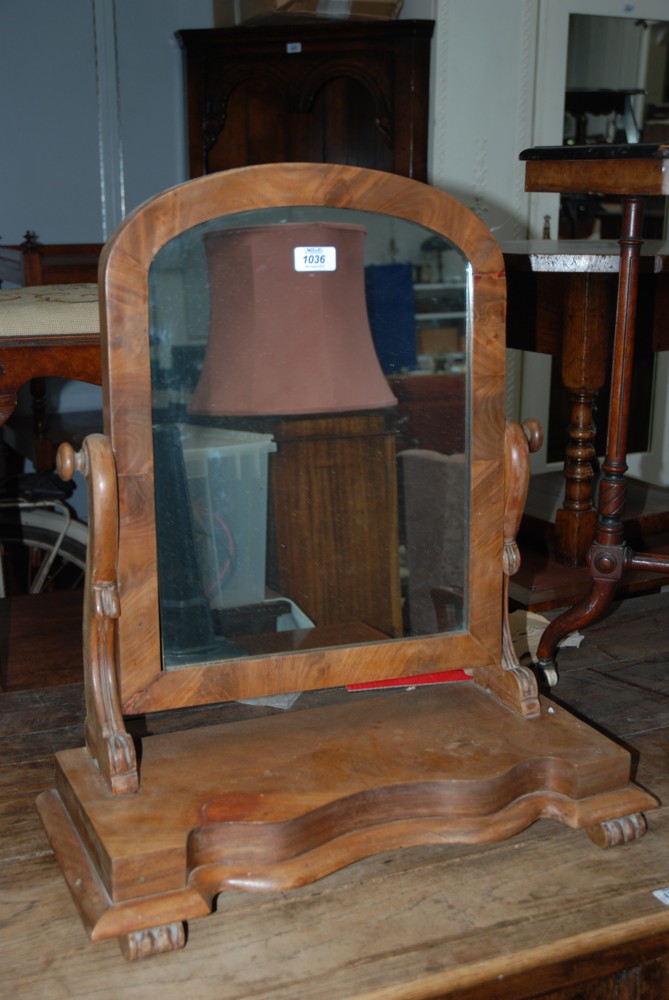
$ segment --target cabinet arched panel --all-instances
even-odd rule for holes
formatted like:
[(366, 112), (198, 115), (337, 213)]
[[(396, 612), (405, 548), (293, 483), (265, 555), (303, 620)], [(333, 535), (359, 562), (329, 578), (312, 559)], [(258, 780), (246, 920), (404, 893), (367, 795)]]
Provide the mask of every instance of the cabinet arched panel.
[(284, 18), (280, 22), (227, 29), (184, 30), (179, 35), (186, 57), (189, 145), (189, 172), (191, 177), (234, 167), (267, 162), (332, 162), (374, 168), (426, 180), (430, 42), (434, 22), (422, 21), (292, 23)]

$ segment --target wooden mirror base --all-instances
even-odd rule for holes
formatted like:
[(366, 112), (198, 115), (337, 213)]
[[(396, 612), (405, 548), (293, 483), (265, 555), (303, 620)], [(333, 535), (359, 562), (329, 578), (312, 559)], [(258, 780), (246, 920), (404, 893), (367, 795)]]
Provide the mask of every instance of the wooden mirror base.
[(224, 889), (280, 890), (306, 884), (371, 854), (410, 846), (453, 842), (482, 843), (506, 839), (544, 816), (585, 831), (602, 848), (641, 837), (647, 828), (641, 811), (657, 807), (657, 799), (630, 782), (631, 761), (628, 752), (545, 699), (537, 719), (521, 718), (472, 681), (351, 698), (349, 702), (196, 730), (148, 737), (142, 741), (140, 789), (133, 795), (113, 795), (86, 748), (68, 750), (57, 755), (57, 788), (39, 796), (38, 810), (84, 923), (93, 940), (117, 937), (127, 958), (139, 958), (184, 946), (184, 922), (209, 913), (215, 896)]

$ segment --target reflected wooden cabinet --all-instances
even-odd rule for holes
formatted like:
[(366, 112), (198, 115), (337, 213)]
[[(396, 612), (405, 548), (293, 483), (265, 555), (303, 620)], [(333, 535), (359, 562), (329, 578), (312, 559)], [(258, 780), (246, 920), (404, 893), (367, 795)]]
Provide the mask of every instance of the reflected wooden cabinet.
[[(434, 22), (409, 20), (380, 22), (302, 21), (285, 17), (226, 29), (183, 30), (177, 34), (184, 51), (187, 101), (189, 166), (190, 177), (247, 165), (276, 162), (333, 162), (374, 168), (426, 181), (430, 50)], [(397, 513), (392, 472), (392, 429), (360, 428), (355, 435), (319, 428), (315, 434), (304, 430), (311, 422), (284, 422), (273, 430), (282, 444), (270, 465), (274, 497), (270, 545), (277, 591), (290, 596), (320, 624), (359, 620), (386, 635), (402, 634), (397, 548), (387, 543), (397, 533)], [(337, 452), (342, 468), (355, 471), (356, 497), (342, 481), (332, 493), (334, 508), (309, 503), (309, 477), (332, 476), (327, 457)], [(299, 546), (291, 548), (284, 543), (298, 517), (305, 530)], [(366, 519), (358, 517), (363, 495), (374, 515)]]
[(193, 177), (243, 165), (274, 162), (327, 162), (366, 166), (426, 181), (430, 50), (433, 22), (411, 20), (370, 23), (316, 20), (304, 23), (286, 17), (266, 23), (246, 24), (232, 28), (183, 30), (177, 36), (184, 50), (187, 98), (189, 174)]
[(414, 447), (436, 451), (447, 455), (463, 452), (465, 448), (466, 377), (464, 373), (440, 373), (425, 375), (397, 375), (390, 378), (391, 388), (398, 400), (397, 419), (398, 449)]
[(402, 635), (402, 621), (398, 548), (391, 543), (398, 535), (395, 471), (395, 446), (391, 414), (382, 411), (350, 415), (277, 420), (270, 426), (278, 447), (270, 463), (271, 497), (270, 560), (274, 560), (275, 590), (296, 602), (313, 620), (324, 626), (361, 622), (377, 631), (377, 638)]

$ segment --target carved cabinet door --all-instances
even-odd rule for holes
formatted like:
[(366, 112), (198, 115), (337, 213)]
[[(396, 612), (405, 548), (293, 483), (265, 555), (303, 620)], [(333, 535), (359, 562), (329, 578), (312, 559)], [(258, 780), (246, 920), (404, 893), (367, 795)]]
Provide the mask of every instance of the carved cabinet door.
[(191, 177), (240, 166), (272, 162), (327, 162), (364, 166), (426, 180), (430, 42), (433, 28), (432, 21), (343, 22), (335, 21), (297, 23), (282, 21), (223, 29), (185, 30), (178, 35), (185, 52), (189, 142), (189, 171)]

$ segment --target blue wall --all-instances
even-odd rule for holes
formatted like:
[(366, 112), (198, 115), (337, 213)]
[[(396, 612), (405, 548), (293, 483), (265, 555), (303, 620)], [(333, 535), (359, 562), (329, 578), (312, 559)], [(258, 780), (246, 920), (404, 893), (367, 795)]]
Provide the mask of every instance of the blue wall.
[(129, 210), (153, 194), (185, 179), (185, 145), (181, 53), (173, 33), (179, 28), (212, 26), (212, 0), (49, 0), (22, 0), (4, 5), (0, 35), (0, 87), (3, 94), (2, 151), (0, 158), (0, 240), (4, 243), (19, 243), (26, 229), (36, 230), (42, 242), (99, 242), (105, 238), (105, 217), (109, 232), (120, 219), (120, 205)]

